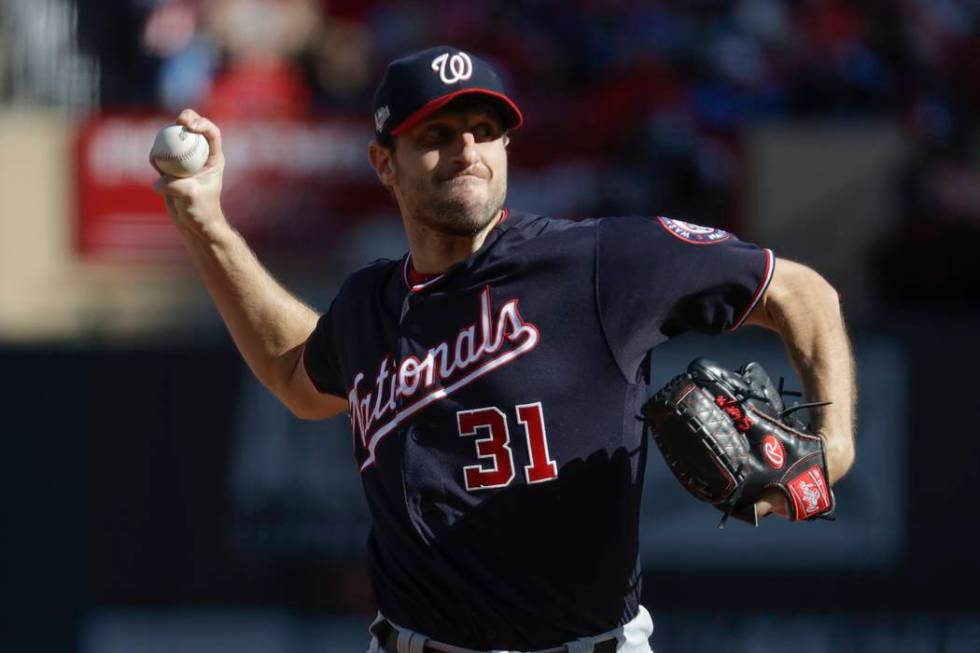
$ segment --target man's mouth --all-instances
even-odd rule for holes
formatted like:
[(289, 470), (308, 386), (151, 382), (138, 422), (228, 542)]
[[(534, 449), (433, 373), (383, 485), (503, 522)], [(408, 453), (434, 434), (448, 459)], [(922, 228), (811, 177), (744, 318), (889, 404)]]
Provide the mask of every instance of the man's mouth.
[(454, 175), (442, 181), (442, 183), (450, 183), (454, 182), (459, 183), (466, 181), (480, 180), (481, 181), (487, 181), (487, 177), (485, 175), (479, 174), (475, 171), (464, 171), (464, 172)]

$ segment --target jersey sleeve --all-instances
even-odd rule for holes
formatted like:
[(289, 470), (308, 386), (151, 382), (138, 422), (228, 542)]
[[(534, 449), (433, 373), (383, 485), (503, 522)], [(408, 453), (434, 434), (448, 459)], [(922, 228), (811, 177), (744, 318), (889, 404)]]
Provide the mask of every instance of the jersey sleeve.
[(306, 342), (303, 355), (303, 361), (306, 371), (314, 385), (322, 393), (343, 397), (347, 394), (340, 370), (336, 347), (337, 339), (335, 324), (335, 310), (336, 302), (334, 302), (328, 311), (320, 317), (314, 330)]
[(639, 365), (650, 349), (671, 337), (687, 331), (717, 333), (738, 328), (765, 292), (773, 273), (774, 257), (771, 251), (740, 240), (730, 233), (663, 217), (634, 217), (630, 218), (606, 218), (598, 221), (596, 243), (596, 290), (599, 316), (612, 352), (628, 378), (634, 378)]

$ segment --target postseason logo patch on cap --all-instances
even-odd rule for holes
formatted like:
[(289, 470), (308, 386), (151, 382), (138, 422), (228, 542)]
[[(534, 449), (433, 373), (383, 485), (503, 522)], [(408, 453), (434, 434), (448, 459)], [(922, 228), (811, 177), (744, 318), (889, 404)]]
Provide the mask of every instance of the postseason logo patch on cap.
[(385, 124), (390, 116), (390, 108), (386, 105), (377, 109), (374, 115), (375, 126), (377, 132), (383, 131)]

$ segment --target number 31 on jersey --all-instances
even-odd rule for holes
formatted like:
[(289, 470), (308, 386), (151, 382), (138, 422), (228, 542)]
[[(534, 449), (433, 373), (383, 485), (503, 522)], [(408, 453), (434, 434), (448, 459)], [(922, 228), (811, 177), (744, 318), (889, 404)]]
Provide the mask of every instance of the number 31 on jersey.
[[(506, 414), (495, 406), (457, 412), (458, 433), (462, 437), (484, 436), (475, 439), (476, 457), (486, 462), (482, 463), (463, 467), (465, 486), (468, 491), (505, 487), (512, 482), (516, 475)], [(532, 484), (550, 481), (558, 476), (558, 466), (549, 453), (542, 406), (540, 402), (515, 406), (517, 421), (524, 429), (530, 463), (523, 469), (527, 483)]]

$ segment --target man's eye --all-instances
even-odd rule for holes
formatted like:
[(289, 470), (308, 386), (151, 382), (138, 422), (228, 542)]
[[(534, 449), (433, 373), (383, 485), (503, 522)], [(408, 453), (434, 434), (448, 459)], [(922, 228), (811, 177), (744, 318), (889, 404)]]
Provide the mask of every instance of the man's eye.
[(430, 143), (434, 143), (441, 142), (447, 138), (448, 130), (440, 126), (433, 126), (426, 129), (423, 133), (423, 141)]
[(476, 140), (483, 141), (494, 140), (497, 136), (497, 131), (493, 126), (488, 123), (480, 123), (473, 128), (473, 133)]

